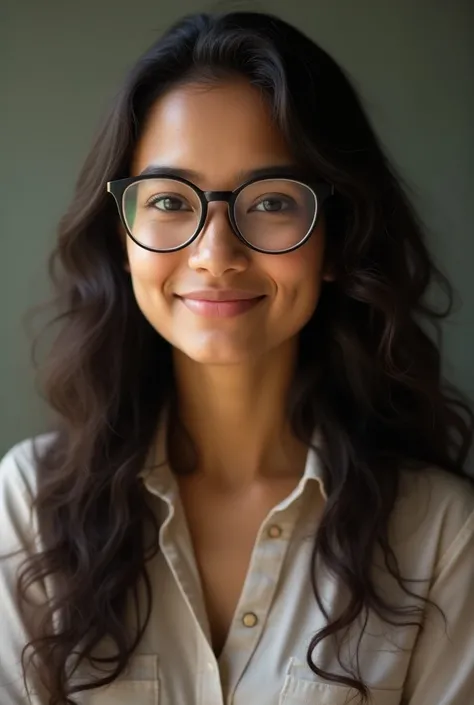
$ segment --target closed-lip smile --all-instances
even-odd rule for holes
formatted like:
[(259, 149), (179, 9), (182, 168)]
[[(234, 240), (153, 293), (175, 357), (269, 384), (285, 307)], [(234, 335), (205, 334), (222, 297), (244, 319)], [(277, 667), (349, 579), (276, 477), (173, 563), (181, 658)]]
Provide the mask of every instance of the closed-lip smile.
[(207, 289), (209, 290), (192, 291), (188, 293), (180, 294), (179, 297), (193, 300), (210, 301), (231, 301), (248, 300), (262, 297), (262, 295), (257, 293), (244, 290), (232, 289)]
[(193, 291), (177, 295), (187, 308), (194, 313), (202, 316), (211, 317), (228, 318), (237, 316), (251, 310), (263, 300), (266, 296), (251, 291), (236, 289), (209, 289), (205, 290)]

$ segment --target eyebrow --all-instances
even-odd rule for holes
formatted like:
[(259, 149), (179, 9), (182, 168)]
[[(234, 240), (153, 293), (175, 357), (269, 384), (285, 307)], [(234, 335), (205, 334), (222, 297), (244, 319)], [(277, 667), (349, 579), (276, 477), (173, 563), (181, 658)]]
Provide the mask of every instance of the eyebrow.
[[(292, 178), (303, 177), (302, 169), (295, 164), (290, 164), (272, 165), (265, 166), (257, 169), (239, 171), (236, 175), (238, 184), (254, 178), (261, 178), (281, 176)], [(204, 180), (204, 175), (194, 170), (170, 166), (170, 165), (153, 164), (146, 167), (140, 174), (142, 176), (148, 175), (153, 176), (164, 176), (171, 177), (175, 176), (186, 179), (193, 182), (198, 182)]]

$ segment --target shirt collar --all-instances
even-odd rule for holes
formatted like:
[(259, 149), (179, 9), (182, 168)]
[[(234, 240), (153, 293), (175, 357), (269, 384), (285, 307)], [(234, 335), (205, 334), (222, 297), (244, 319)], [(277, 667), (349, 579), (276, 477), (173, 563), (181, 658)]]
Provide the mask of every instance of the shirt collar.
[[(158, 425), (157, 433), (148, 453), (144, 466), (139, 475), (143, 480), (145, 487), (150, 491), (168, 503), (173, 504), (179, 491), (177, 482), (168, 462), (166, 448), (168, 414), (165, 412), (161, 421)], [(322, 496), (326, 502), (327, 496), (324, 484), (324, 471), (320, 453), (322, 446), (321, 433), (317, 430), (313, 433), (311, 445), (308, 451), (304, 472), (296, 488), (284, 502), (285, 505), (290, 503), (304, 492), (308, 483), (317, 483)]]

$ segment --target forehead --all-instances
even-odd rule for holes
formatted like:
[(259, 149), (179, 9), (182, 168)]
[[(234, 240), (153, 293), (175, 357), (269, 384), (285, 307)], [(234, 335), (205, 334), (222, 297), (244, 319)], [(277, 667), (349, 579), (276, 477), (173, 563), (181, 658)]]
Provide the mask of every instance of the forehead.
[(278, 165), (287, 165), (292, 162), (291, 151), (279, 129), (272, 120), (270, 109), (260, 91), (242, 79), (233, 79), (213, 85), (191, 84), (176, 87), (159, 98), (150, 110), (134, 154), (132, 165), (132, 175), (138, 174), (153, 164), (161, 164), (178, 168), (193, 170), (201, 175), (199, 186), (203, 188), (233, 188), (239, 172)]

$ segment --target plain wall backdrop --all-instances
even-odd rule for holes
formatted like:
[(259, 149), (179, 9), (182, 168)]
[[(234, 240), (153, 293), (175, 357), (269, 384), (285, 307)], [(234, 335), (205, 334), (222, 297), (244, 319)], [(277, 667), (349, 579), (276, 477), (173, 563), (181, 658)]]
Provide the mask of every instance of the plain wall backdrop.
[(2, 83), (0, 121), (0, 236), (1, 240), (0, 315), (0, 456), (14, 443), (47, 428), (47, 410), (37, 394), (24, 321), (27, 310), (45, 300), (49, 293), (46, 262), (54, 241), (57, 222), (69, 200), (76, 176), (100, 117), (127, 69), (169, 24), (183, 14), (216, 7), (270, 11), (294, 23), (330, 52), (351, 75), (384, 146), (411, 190), (414, 202), (427, 227), (428, 240), (440, 265), (452, 280), (458, 295), (455, 313), (445, 325), (444, 359), (446, 375), (472, 397), (474, 390), (474, 135), (473, 48), (474, 4), (467, 0), (312, 0), (273, 0), (266, 2), (201, 3), (182, 0), (83, 0), (74, 3), (63, 0), (0, 0), (0, 75)]

